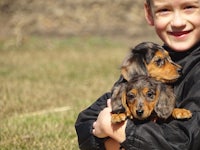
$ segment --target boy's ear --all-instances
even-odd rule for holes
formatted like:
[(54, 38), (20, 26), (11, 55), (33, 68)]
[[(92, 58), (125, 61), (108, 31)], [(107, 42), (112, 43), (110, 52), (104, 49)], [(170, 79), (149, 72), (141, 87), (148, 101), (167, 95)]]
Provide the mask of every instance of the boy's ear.
[(152, 12), (150, 7), (145, 1), (144, 6), (145, 18), (148, 24), (152, 26), (154, 25), (154, 21)]

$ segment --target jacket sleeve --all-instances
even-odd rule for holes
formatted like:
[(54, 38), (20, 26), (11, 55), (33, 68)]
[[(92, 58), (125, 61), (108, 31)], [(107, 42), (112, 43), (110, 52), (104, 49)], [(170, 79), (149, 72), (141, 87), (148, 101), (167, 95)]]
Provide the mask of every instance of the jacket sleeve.
[(108, 100), (111, 96), (111, 94), (109, 93), (107, 93), (102, 96), (89, 107), (80, 113), (76, 121), (75, 126), (78, 137), (79, 148), (82, 150), (103, 150), (105, 149), (104, 144), (105, 139), (103, 138), (99, 138), (95, 137), (92, 133), (93, 126), (93, 122), (96, 121), (97, 118), (100, 111), (107, 107), (107, 98)]
[(134, 121), (128, 120), (126, 131), (126, 139), (121, 145), (127, 150), (139, 150), (137, 149), (144, 150), (150, 149), (161, 150), (199, 150), (200, 148), (200, 92), (200, 82), (199, 71), (195, 72), (197, 73), (188, 78), (184, 83), (181, 90), (182, 95), (181, 98), (182, 100), (178, 102), (178, 107), (184, 107), (192, 111), (193, 115), (191, 119), (187, 120), (175, 120), (175, 119), (168, 123), (164, 123), (160, 124), (152, 122), (150, 122), (138, 125), (135, 125)]

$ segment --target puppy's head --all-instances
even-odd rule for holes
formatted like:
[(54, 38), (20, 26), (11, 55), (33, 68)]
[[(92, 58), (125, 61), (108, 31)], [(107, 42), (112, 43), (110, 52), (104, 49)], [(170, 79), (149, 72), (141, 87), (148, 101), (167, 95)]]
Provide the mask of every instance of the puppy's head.
[(122, 99), (122, 106), (123, 104), (124, 108), (128, 108), (131, 113), (131, 115), (135, 118), (140, 119), (138, 120), (143, 120), (149, 117), (155, 108), (158, 101), (159, 95), (159, 84), (157, 84), (157, 81), (147, 76), (138, 76), (128, 82), (127, 85), (125, 92), (123, 92)]
[(151, 77), (153, 77), (162, 82), (172, 82), (176, 80), (180, 77), (181, 71), (181, 66), (180, 66), (172, 61), (167, 51), (163, 49), (160, 45), (150, 42), (145, 42), (141, 43), (131, 50), (130, 54), (126, 57), (121, 66), (121, 73), (124, 78), (128, 81), (132, 79), (135, 75), (147, 75)]

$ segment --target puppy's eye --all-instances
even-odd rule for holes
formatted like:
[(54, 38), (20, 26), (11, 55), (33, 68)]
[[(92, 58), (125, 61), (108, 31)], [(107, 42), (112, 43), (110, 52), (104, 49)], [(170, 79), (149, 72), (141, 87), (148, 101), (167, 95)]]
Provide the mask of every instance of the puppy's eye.
[(135, 99), (136, 95), (132, 93), (128, 93), (127, 96), (128, 99)]
[(159, 67), (163, 66), (165, 63), (165, 61), (163, 59), (159, 58), (155, 60), (156, 65)]
[(154, 99), (155, 93), (154, 91), (148, 91), (147, 93), (147, 97), (151, 99)]

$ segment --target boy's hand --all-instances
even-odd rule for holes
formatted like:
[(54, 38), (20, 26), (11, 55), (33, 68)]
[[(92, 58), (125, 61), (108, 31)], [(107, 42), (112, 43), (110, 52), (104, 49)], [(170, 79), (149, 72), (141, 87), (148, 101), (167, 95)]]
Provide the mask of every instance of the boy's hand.
[(96, 136), (100, 138), (104, 138), (109, 136), (109, 132), (112, 132), (109, 130), (112, 130), (111, 117), (111, 112), (112, 110), (111, 105), (111, 101), (109, 98), (107, 102), (107, 107), (102, 110), (99, 114), (97, 120), (94, 122), (93, 127), (93, 134)]
[(100, 112), (98, 117), (96, 121), (94, 122), (93, 127), (93, 134), (99, 138), (111, 137), (112, 138), (117, 141), (121, 143), (122, 142), (125, 140), (125, 133), (126, 121), (118, 124), (112, 124), (111, 121), (111, 113), (112, 109), (111, 105), (111, 101), (109, 98), (107, 102), (107, 107), (105, 108)]

